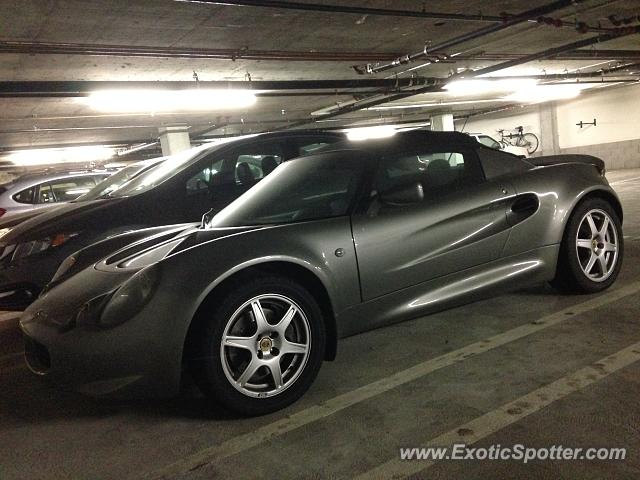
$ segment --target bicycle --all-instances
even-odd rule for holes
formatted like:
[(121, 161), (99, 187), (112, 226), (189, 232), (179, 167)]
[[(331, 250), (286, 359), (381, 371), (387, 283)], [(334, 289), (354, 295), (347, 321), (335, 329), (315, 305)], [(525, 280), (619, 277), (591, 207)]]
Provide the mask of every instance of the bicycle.
[(513, 146), (526, 148), (527, 153), (530, 155), (537, 151), (539, 144), (539, 139), (534, 133), (523, 133), (523, 127), (521, 126), (515, 127), (516, 133), (505, 134), (503, 129), (499, 129), (497, 130), (501, 137), (499, 141), (503, 148), (509, 146)]

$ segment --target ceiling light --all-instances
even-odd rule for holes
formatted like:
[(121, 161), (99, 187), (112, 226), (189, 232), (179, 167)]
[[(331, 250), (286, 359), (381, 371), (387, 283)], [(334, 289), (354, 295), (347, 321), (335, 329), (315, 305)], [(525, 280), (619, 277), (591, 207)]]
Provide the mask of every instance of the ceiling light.
[(504, 100), (522, 103), (540, 103), (549, 101), (570, 99), (579, 96), (582, 89), (589, 88), (589, 85), (571, 84), (554, 84), (552, 85), (539, 85), (533, 88), (517, 91), (505, 97)]
[(6, 160), (10, 161), (17, 166), (27, 166), (42, 165), (62, 163), (73, 163), (90, 162), (106, 160), (114, 156), (116, 151), (112, 148), (103, 146), (85, 146), (81, 147), (72, 147), (56, 149), (37, 149), (17, 151), (12, 153), (5, 157)]
[(202, 110), (207, 111), (224, 109), (243, 108), (253, 105), (256, 101), (255, 93), (247, 90), (224, 90), (192, 89), (190, 90), (110, 90), (93, 92), (81, 100), (95, 110), (107, 112), (167, 112), (189, 110)]
[(351, 129), (346, 131), (347, 137), (349, 140), (356, 141), (360, 141), (374, 139), (388, 138), (396, 134), (396, 130), (392, 126), (382, 125), (383, 126), (364, 127)]
[(511, 92), (534, 87), (537, 83), (536, 79), (519, 78), (517, 79), (501, 79), (497, 80), (481, 79), (458, 80), (447, 84), (443, 87), (451, 94), (456, 95), (475, 95), (499, 92)]

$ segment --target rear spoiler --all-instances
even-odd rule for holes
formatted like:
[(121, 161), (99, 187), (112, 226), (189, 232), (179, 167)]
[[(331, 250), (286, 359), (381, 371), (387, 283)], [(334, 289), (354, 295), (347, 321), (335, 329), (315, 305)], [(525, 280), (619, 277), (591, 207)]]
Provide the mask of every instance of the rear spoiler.
[(527, 158), (526, 161), (536, 166), (544, 166), (574, 163), (589, 164), (595, 166), (602, 176), (605, 172), (605, 162), (601, 159), (590, 155), (572, 154), (565, 154), (563, 155), (553, 155)]

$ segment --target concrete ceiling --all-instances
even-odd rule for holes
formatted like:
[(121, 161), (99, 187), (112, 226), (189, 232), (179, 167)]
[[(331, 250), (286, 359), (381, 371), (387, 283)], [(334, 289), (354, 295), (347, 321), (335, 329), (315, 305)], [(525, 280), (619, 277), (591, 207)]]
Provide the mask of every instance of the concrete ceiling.
[[(362, 80), (374, 78), (419, 76), (444, 78), (468, 69), (480, 69), (507, 60), (603, 34), (615, 27), (607, 17), (632, 18), (631, 26), (639, 25), (640, 0), (587, 0), (547, 15), (568, 23), (583, 22), (592, 30), (583, 34), (568, 26), (560, 28), (528, 21), (440, 52), (445, 54), (461, 53), (455, 58), (406, 73), (401, 73), (426, 62), (419, 61), (380, 73), (359, 75), (351, 66), (386, 61), (491, 25), (491, 22), (325, 12), (163, 0), (114, 1), (86, 0), (0, 0), (0, 70), (3, 83), (0, 92), (0, 150), (78, 144), (116, 144), (127, 145), (157, 140), (159, 126), (187, 124), (194, 135), (209, 130), (210, 136), (266, 130), (311, 120), (311, 112), (379, 92), (394, 93), (390, 88), (297, 89), (281, 88), (259, 98), (255, 106), (241, 111), (177, 112), (170, 114), (106, 114), (93, 111), (77, 97), (87, 92), (68, 94), (39, 92), (37, 97), (15, 93), (28, 81), (153, 81), (194, 82), (194, 71), (201, 82), (214, 81)], [(513, 67), (509, 71), (494, 73), (520, 75), (585, 72), (640, 62), (640, 35), (633, 34), (571, 52)], [(455, 14), (498, 16), (516, 14), (551, 2), (545, 1), (486, 0), (417, 2), (412, 0), (308, 0), (302, 3), (415, 11), (420, 9)], [(346, 113), (314, 126), (338, 126), (370, 121), (423, 120), (434, 111), (452, 111), (459, 116), (505, 105), (501, 103), (481, 102), (403, 110), (360, 110)], [(445, 93), (428, 93), (402, 101), (449, 102), (456, 99)], [(611, 79), (637, 79), (638, 68), (618, 71)], [(87, 84), (87, 89), (99, 88), (99, 84)]]

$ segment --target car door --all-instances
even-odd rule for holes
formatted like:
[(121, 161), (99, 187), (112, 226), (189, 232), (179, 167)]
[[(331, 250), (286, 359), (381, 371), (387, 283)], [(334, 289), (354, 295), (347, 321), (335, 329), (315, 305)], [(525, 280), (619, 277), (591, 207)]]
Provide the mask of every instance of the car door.
[[(352, 224), (360, 275), (362, 296), (365, 301), (497, 259), (500, 255), (508, 235), (509, 226), (506, 220), (506, 207), (504, 201), (509, 187), (498, 181), (486, 181), (475, 151), (462, 148), (425, 146), (402, 153), (380, 158), (367, 201), (353, 217)], [(424, 193), (423, 200), (409, 204), (389, 204), (384, 201), (385, 195), (416, 183), (420, 184)]]

